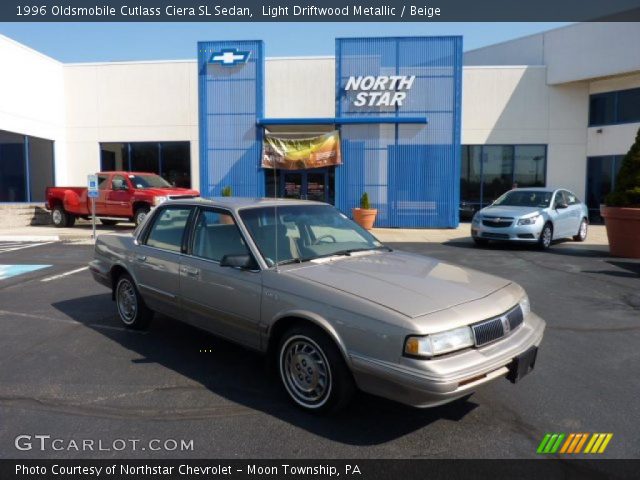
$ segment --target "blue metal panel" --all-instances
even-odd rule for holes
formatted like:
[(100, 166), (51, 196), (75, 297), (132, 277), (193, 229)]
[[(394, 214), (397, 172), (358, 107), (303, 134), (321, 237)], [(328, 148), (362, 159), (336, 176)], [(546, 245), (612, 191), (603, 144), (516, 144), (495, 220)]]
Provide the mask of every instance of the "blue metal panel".
[(426, 117), (381, 117), (376, 116), (372, 117), (358, 117), (352, 118), (348, 117), (306, 118), (259, 118), (257, 121), (258, 125), (332, 125), (355, 124), (425, 124), (430, 123)]
[[(225, 186), (231, 186), (235, 196), (259, 197), (264, 195), (264, 172), (260, 165), (262, 145), (262, 128), (257, 125), (257, 119), (264, 116), (264, 46), (262, 41), (215, 41), (198, 43), (199, 105), (200, 169), (200, 191), (203, 196), (217, 196)], [(211, 62), (212, 55), (232, 48), (250, 54), (248, 61), (229, 66)]]
[[(336, 168), (336, 206), (347, 213), (358, 205), (360, 195), (366, 190), (374, 207), (378, 209), (377, 227), (454, 227), (458, 226), (460, 167), (460, 127), (462, 56), (462, 37), (441, 37), (346, 38), (336, 40), (336, 117), (354, 119), (376, 119), (376, 124), (359, 125), (343, 122), (340, 128), (342, 137), (343, 165)], [(415, 76), (414, 82), (401, 106), (374, 106), (356, 107), (353, 102), (356, 92), (344, 90), (350, 76), (386, 76), (390, 75)], [(429, 118), (429, 125), (414, 122), (406, 123), (396, 121), (404, 118)], [(386, 117), (393, 126), (380, 121)]]

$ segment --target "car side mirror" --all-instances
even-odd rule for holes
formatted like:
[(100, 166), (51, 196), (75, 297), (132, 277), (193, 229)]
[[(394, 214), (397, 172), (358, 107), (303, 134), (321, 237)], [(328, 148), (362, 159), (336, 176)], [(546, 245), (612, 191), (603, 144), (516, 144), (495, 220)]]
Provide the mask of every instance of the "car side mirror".
[(564, 203), (561, 203), (556, 205), (556, 210), (563, 209), (569, 208), (568, 207), (568, 205)]
[(254, 260), (251, 255), (247, 254), (227, 254), (222, 257), (220, 264), (221, 267), (231, 267), (235, 268), (248, 269), (248, 270), (258, 268)]

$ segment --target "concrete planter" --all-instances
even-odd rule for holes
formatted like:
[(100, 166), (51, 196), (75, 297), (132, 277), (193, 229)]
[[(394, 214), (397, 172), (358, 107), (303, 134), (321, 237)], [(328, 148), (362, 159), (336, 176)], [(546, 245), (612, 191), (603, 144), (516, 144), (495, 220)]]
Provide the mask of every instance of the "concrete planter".
[(354, 221), (367, 230), (371, 230), (375, 222), (376, 217), (377, 213), (377, 209), (371, 209), (353, 208), (352, 213)]
[(608, 207), (603, 205), (601, 208), (601, 215), (604, 219), (610, 248), (611, 255), (619, 257), (634, 258), (640, 258), (640, 208), (632, 208)]

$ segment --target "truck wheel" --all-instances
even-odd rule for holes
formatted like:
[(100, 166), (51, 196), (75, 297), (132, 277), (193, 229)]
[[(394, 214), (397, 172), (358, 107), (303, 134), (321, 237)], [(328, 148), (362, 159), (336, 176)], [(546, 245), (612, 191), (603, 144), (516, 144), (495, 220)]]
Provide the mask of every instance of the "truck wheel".
[(76, 216), (67, 213), (66, 226), (66, 227), (70, 228), (74, 226), (76, 220)]
[(55, 205), (51, 213), (51, 220), (53, 224), (56, 228), (60, 228), (67, 227), (68, 219), (69, 215), (67, 213), (61, 205)]
[(146, 206), (141, 206), (135, 209), (133, 220), (136, 226), (138, 226), (144, 219), (149, 212), (150, 210), (149, 206), (144, 205)]
[(278, 368), (281, 380), (288, 395), (297, 405), (310, 412), (324, 413), (338, 411), (347, 405), (355, 391), (355, 385), (350, 372), (338, 348), (329, 336), (317, 327), (305, 324), (293, 326), (285, 333), (279, 343), (278, 352)]
[(147, 327), (153, 315), (153, 311), (148, 308), (139, 293), (132, 278), (126, 273), (124, 273), (118, 278), (115, 289), (115, 298), (118, 314), (121, 320), (126, 327), (133, 329), (143, 329)]

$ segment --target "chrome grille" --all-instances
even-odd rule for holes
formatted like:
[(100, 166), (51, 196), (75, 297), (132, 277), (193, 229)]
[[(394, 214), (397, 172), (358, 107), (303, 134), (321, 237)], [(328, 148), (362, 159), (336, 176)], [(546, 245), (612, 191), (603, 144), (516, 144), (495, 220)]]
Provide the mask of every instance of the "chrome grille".
[(504, 314), (494, 318), (472, 325), (471, 326), (474, 337), (475, 345), (478, 347), (488, 344), (503, 337), (521, 325), (523, 321), (523, 314), (519, 305)]

